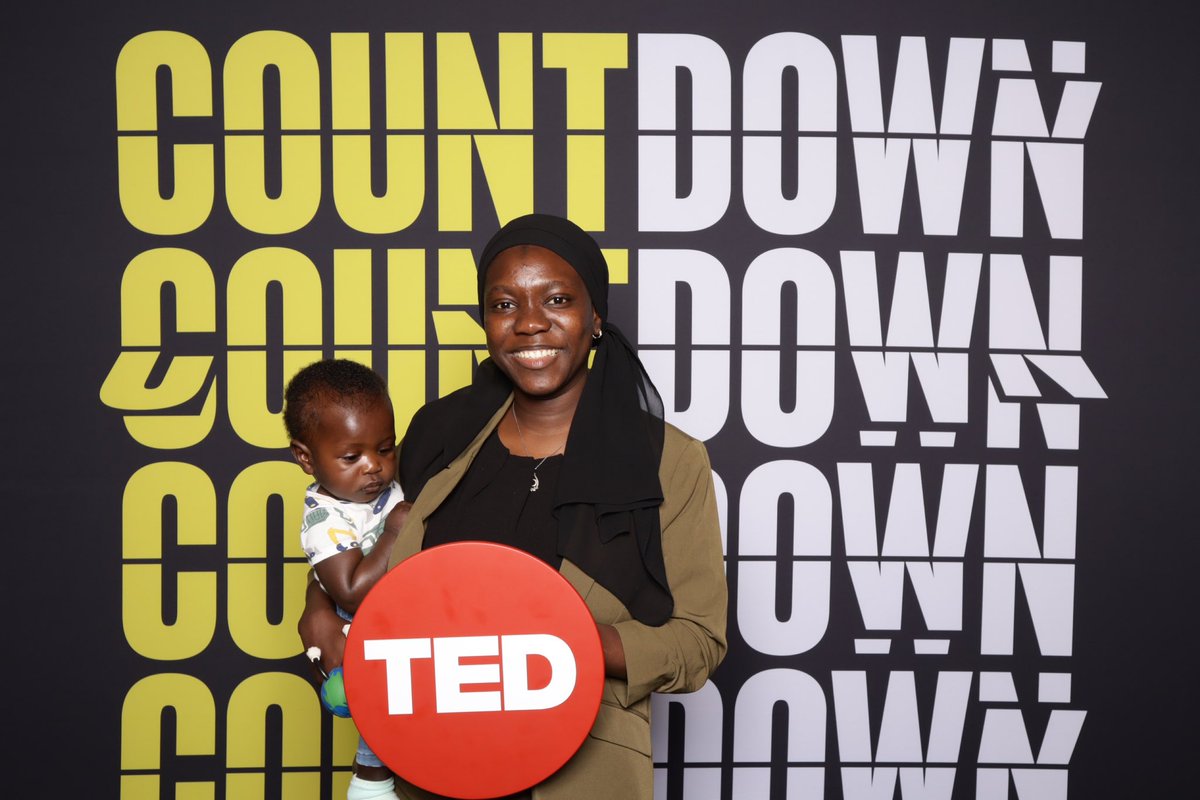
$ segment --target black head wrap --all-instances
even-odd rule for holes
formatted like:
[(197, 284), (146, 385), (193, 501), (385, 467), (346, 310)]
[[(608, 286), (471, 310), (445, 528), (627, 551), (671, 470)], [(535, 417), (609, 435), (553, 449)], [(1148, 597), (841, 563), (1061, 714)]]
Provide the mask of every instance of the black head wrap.
[[(595, 358), (573, 418), (553, 505), (558, 523), (558, 553), (575, 563), (623, 602), (636, 619), (655, 626), (666, 621), (674, 610), (662, 553), (659, 508), (663, 499), (658, 473), (664, 438), (663, 406), (659, 395), (628, 339), (608, 319), (608, 265), (593, 238), (569, 220), (535, 213), (518, 218), (503, 226), (484, 247), (479, 260), (479, 294), (482, 305), (487, 267), (499, 253), (513, 246), (534, 245), (554, 252), (578, 272), (603, 323)], [(448, 398), (454, 408), (436, 420), (424, 414), (415, 418), (401, 453), (401, 478), (410, 497), (434, 474), (460, 454), (511, 393), (512, 384), (489, 358), (480, 366), (470, 387)]]

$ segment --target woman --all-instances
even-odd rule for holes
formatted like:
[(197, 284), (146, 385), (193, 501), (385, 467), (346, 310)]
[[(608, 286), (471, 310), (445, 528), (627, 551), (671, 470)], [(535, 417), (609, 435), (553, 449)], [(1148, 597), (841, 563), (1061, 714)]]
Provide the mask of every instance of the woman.
[[(392, 566), (426, 547), (466, 538), (496, 541), (523, 549), (557, 567), (586, 601), (600, 632), (607, 677), (598, 718), (580, 750), (562, 769), (532, 790), (532, 798), (652, 798), (649, 714), (649, 693), (699, 690), (724, 655), (727, 600), (715, 498), (708, 459), (703, 445), (663, 422), (661, 401), (631, 346), (607, 317), (608, 269), (597, 243), (569, 220), (533, 214), (506, 224), (482, 250), (479, 277), (481, 311), (489, 354), (471, 386), (424, 406), (413, 419), (400, 453), (400, 479), (407, 497), (417, 499), (391, 553)], [(312, 590), (300, 629), (304, 644), (330, 645), (340, 654), (339, 625), (318, 590)], [(401, 796), (428, 797), (427, 793), (397, 781)], [(594, 345), (597, 355), (590, 371), (587, 362)]]

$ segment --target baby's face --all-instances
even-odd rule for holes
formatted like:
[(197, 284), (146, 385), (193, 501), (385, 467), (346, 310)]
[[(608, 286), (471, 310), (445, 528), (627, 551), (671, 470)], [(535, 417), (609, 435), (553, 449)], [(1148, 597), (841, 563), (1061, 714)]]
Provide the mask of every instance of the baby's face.
[(307, 443), (308, 458), (298, 455), (301, 466), (316, 479), (326, 493), (341, 500), (364, 503), (373, 502), (393, 480), (397, 471), (394, 422), (391, 405), (381, 400), (360, 409), (329, 404), (322, 411), (314, 432)]

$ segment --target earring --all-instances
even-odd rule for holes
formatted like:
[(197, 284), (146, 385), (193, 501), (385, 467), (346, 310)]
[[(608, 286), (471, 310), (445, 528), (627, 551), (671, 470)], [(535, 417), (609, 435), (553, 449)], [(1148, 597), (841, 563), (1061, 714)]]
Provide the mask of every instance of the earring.
[(593, 340), (598, 341), (600, 340), (603, 334), (603, 331), (597, 331), (592, 334)]

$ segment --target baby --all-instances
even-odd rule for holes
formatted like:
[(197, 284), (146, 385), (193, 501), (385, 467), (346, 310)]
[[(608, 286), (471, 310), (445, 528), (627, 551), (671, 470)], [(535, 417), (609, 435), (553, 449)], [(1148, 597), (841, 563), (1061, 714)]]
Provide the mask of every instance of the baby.
[[(334, 359), (315, 362), (298, 371), (285, 390), (284, 419), (293, 456), (304, 471), (316, 479), (307, 489), (300, 542), (321, 586), (335, 602), (339, 614), (349, 621), (370, 589), (386, 571), (390, 550), (410, 508), (396, 482), (397, 460), (393, 412), (384, 380), (371, 369), (351, 360)], [(346, 800), (395, 797), (393, 776), (361, 738)]]

